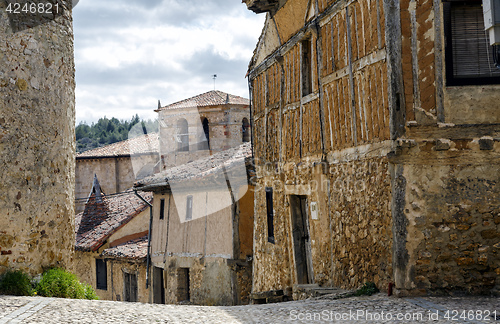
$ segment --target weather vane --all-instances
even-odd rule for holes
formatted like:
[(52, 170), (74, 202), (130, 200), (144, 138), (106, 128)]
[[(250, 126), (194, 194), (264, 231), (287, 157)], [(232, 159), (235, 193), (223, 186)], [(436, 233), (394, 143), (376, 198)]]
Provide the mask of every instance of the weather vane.
[(216, 90), (216, 85), (215, 87), (216, 82), (217, 74), (213, 74), (215, 75), (212, 75), (212, 77), (214, 81), (214, 90)]

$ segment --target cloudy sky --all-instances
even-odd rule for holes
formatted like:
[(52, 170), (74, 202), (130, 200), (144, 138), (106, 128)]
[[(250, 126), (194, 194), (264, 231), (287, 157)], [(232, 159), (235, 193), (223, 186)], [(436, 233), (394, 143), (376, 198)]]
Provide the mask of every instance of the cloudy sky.
[(158, 99), (165, 105), (214, 89), (212, 74), (217, 74), (216, 89), (248, 98), (248, 89), (245, 77), (248, 64), (262, 29), (265, 16), (254, 14), (239, 0), (81, 0), (73, 10), (75, 39), (76, 89), (76, 110), (77, 124), (84, 121), (90, 124), (105, 116), (128, 120), (137, 113), (143, 119), (155, 119)]

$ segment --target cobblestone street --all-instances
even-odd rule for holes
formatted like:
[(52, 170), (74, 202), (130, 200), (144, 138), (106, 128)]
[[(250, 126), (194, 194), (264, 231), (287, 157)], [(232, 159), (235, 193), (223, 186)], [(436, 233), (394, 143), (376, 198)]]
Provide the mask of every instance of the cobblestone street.
[(387, 297), (381, 293), (370, 297), (359, 297), (336, 300), (320, 299), (272, 304), (229, 307), (184, 306), (98, 301), (76, 300), (34, 297), (22, 297), (0, 296), (0, 324), (7, 323), (318, 323), (331, 322), (354, 323), (418, 323), (423, 322), (446, 323), (500, 323), (500, 304), (498, 298), (477, 297), (457, 298), (448, 297), (402, 298)]

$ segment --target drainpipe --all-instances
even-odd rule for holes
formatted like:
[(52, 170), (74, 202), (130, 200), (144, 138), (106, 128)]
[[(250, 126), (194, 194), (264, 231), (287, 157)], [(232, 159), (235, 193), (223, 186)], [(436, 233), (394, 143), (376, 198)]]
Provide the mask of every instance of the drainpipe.
[(252, 106), (252, 84), (250, 79), (250, 75), (248, 72), (247, 76), (247, 80), (249, 89), (249, 99), (250, 119), (250, 129), (251, 135), (250, 137), (251, 143), (252, 163), (254, 163), (254, 141), (253, 137), (254, 132), (253, 128), (254, 126)]
[(149, 287), (150, 259), (151, 238), (152, 234), (152, 230), (153, 212), (152, 208), (153, 206), (141, 196), (139, 194), (137, 191), (134, 191), (135, 194), (150, 207), (150, 218), (149, 225), (148, 238), (147, 257), (147, 261), (146, 282), (146, 289), (150, 288)]

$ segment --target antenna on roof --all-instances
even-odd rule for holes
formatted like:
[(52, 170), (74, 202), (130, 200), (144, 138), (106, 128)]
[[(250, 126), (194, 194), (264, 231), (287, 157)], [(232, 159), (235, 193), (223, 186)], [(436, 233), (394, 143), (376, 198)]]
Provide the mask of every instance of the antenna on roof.
[(215, 86), (216, 82), (217, 74), (213, 74), (215, 75), (212, 75), (212, 77), (214, 81), (214, 92), (216, 88)]

